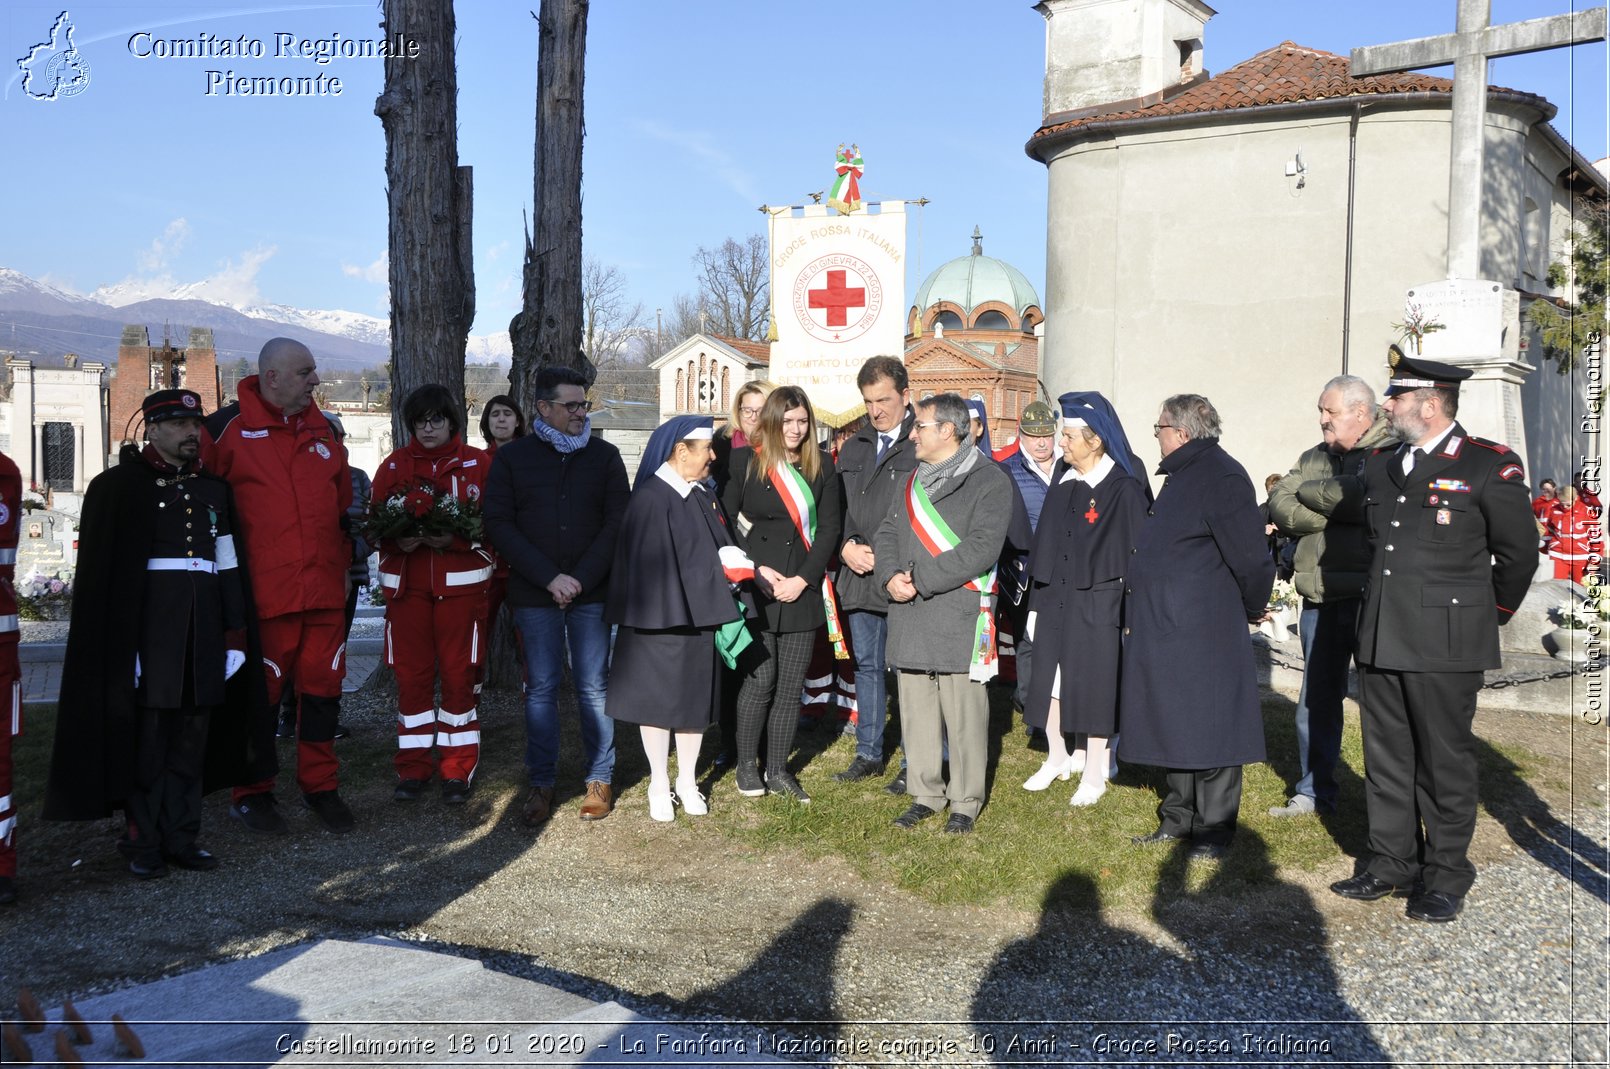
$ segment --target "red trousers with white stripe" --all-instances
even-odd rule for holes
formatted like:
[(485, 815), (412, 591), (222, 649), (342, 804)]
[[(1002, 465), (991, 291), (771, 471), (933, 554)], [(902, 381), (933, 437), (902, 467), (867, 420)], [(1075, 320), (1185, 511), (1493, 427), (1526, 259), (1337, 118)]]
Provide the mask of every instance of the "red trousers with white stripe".
[[(425, 593), (405, 593), (387, 603), (385, 637), (387, 663), (394, 669), (398, 684), (398, 750), (394, 762), (399, 779), (429, 780), (434, 772), (433, 745), (439, 753), (441, 779), (471, 782), (478, 762), (480, 738), (477, 704), (481, 665), (485, 658), (487, 641), (484, 631), (488, 600), (484, 591), (471, 595), (438, 597)], [(436, 681), (440, 677), (441, 705), (436, 705)]]
[[(287, 677), (293, 680), (300, 698), (298, 705), (297, 784), (305, 794), (338, 788), (338, 765), (333, 744), (345, 671), (346, 629), (343, 607), (285, 614), (260, 621), (259, 630), (270, 710), (278, 710)], [(274, 789), (274, 780), (233, 788), (234, 800)]]
[(0, 877), (16, 877), (16, 858), (15, 835), (16, 811), (13, 790), (12, 755), (13, 739), (21, 730), (20, 666), (18, 660), (18, 646), (16, 632), (0, 636)]

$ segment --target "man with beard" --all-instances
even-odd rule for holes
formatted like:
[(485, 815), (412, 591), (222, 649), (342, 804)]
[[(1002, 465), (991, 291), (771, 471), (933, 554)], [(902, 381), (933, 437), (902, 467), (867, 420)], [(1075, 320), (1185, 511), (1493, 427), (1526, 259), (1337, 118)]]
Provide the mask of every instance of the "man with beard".
[(256, 656), (248, 663), (250, 605), (246, 580), (234, 546), (235, 517), (229, 485), (199, 465), (203, 422), (199, 395), (187, 389), (153, 392), (142, 402), (148, 445), (124, 447), (118, 465), (93, 479), (84, 497), (78, 570), (44, 815), (52, 820), (95, 820), (123, 808), (128, 830), (119, 845), (132, 875), (142, 880), (167, 876), (169, 863), (199, 872), (215, 869), (219, 859), (198, 845), (203, 790), (274, 773), (272, 739), (252, 728), (266, 724), (266, 703)]
[(1349, 666), (1356, 642), (1357, 617), (1370, 557), (1367, 534), (1362, 522), (1334, 516), (1342, 498), (1342, 476), (1359, 474), (1368, 455), (1393, 437), (1385, 413), (1378, 414), (1373, 389), (1358, 376), (1340, 375), (1328, 381), (1317, 402), (1323, 441), (1302, 453), (1293, 469), (1270, 490), (1268, 512), (1282, 535), (1296, 539), (1293, 582), (1303, 601), (1299, 630), (1304, 656), (1304, 675), (1295, 715), (1300, 776), (1288, 803), (1269, 809), (1270, 815), (1282, 817), (1335, 812), (1337, 793), (1335, 769), (1339, 759)]
[(1501, 666), (1497, 628), (1508, 622), (1526, 594), (1536, 566), (1535, 529), (1521, 459), (1503, 445), (1470, 436), (1456, 420), (1459, 384), (1471, 371), (1442, 363), (1408, 358), (1395, 345), (1388, 351), (1391, 374), (1384, 409), (1403, 446), (1371, 455), (1351, 500), (1360, 501), (1373, 552), (1363, 600), (1358, 639), (1370, 852), (1359, 874), (1330, 886), (1340, 896), (1367, 901), (1412, 888), (1406, 912), (1411, 919), (1441, 923), (1455, 920), (1476, 874), (1467, 857), (1478, 803), (1476, 748), (1471, 727), (1484, 670)]

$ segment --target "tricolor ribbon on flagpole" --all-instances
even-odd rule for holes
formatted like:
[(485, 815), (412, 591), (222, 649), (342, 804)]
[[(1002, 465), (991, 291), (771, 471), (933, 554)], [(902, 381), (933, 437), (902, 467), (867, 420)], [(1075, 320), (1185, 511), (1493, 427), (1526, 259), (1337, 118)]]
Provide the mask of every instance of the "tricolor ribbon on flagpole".
[[(787, 463), (779, 462), (772, 470), (772, 480), (808, 552), (815, 539), (817, 525), (815, 500), (808, 483), (800, 472)], [(839, 609), (831, 577), (825, 574), (821, 586), (828, 635), (836, 660), (847, 660), (849, 655), (839, 614)]]
[[(992, 610), (991, 595), (995, 586), (996, 570), (993, 564), (986, 572), (965, 584), (966, 588), (977, 591), (981, 597), (968, 678), (978, 682), (987, 682), (998, 674), (997, 632)], [(935, 508), (913, 471), (906, 488), (906, 504), (913, 530), (921, 544), (934, 557), (959, 546), (960, 540)]]

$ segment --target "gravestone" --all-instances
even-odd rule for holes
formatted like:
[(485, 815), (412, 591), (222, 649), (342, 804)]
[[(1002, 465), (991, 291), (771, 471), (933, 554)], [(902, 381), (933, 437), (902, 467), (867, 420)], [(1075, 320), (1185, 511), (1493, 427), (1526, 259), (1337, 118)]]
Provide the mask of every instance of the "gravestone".
[(15, 574), (20, 578), (36, 573), (48, 577), (60, 575), (68, 576), (76, 565), (76, 551), (74, 544), (77, 537), (77, 527), (70, 517), (55, 510), (45, 509), (26, 512), (21, 519)]

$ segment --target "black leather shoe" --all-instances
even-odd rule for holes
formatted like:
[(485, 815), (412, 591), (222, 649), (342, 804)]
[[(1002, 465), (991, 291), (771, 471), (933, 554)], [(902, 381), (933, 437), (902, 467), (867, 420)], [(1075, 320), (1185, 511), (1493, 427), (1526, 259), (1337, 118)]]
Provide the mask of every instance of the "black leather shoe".
[(10, 877), (0, 877), (0, 906), (14, 905), (18, 897), (14, 878)]
[(841, 782), (855, 782), (879, 775), (884, 771), (884, 762), (857, 756), (844, 771), (835, 775), (835, 780)]
[(209, 851), (192, 844), (177, 852), (166, 854), (166, 860), (179, 867), (193, 871), (211, 871), (219, 868), (220, 860)]
[(892, 822), (895, 826), (905, 829), (911, 829), (924, 820), (936, 815), (936, 811), (922, 804), (913, 803), (909, 808)]
[(952, 813), (948, 819), (943, 831), (948, 834), (970, 834), (974, 828), (974, 817)]
[(1229, 853), (1229, 845), (1225, 843), (1207, 842), (1201, 842), (1194, 844), (1187, 854), (1188, 861), (1220, 861)]
[(1030, 751), (1045, 753), (1049, 751), (1048, 738), (1044, 731), (1039, 729), (1030, 729), (1027, 746)]
[(393, 800), (403, 802), (417, 801), (428, 787), (428, 780), (416, 778), (401, 779), (394, 788)]
[(1435, 923), (1445, 923), (1453, 921), (1462, 910), (1463, 897), (1443, 892), (1432, 891), (1416, 895), (1410, 898), (1406, 911), (1406, 916), (1411, 919)]
[(886, 792), (895, 795), (903, 795), (907, 793), (907, 769), (902, 767), (891, 781), (884, 788)]
[(1335, 882), (1330, 885), (1330, 890), (1339, 896), (1362, 901), (1373, 901), (1389, 895), (1399, 890), (1397, 886), (1366, 871), (1346, 880)]
[(295, 714), (289, 717), (282, 716), (278, 723), (276, 734), (277, 739), (287, 740), (296, 738), (297, 730)]
[(304, 801), (329, 831), (339, 834), (351, 832), (355, 827), (355, 820), (349, 808), (339, 796), (335, 789), (303, 794)]
[(332, 735), (332, 740), (338, 740), (350, 737), (351, 732), (346, 725), (337, 722)]
[(1180, 836), (1159, 829), (1145, 836), (1133, 836), (1129, 839), (1133, 845), (1148, 845), (1160, 843), (1169, 843), (1179, 841), (1186, 837)]
[(441, 794), (443, 803), (449, 805), (461, 805), (467, 802), (472, 792), (472, 786), (468, 781), (450, 779), (442, 781)]
[(735, 786), (740, 795), (746, 797), (759, 797), (766, 794), (766, 786), (760, 772), (756, 760), (739, 761), (735, 769)]
[(150, 880), (164, 878), (170, 875), (170, 870), (165, 862), (159, 857), (154, 858), (142, 857), (129, 861), (128, 870), (135, 878), (142, 880)]

